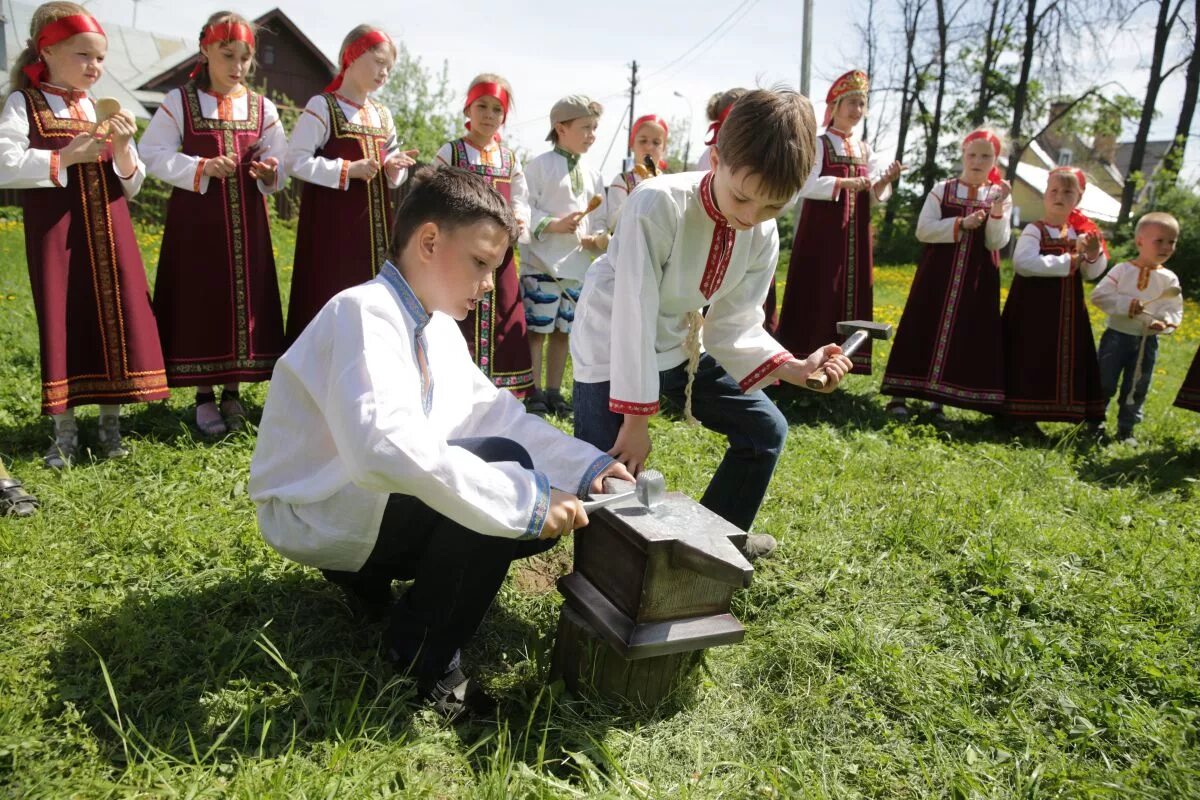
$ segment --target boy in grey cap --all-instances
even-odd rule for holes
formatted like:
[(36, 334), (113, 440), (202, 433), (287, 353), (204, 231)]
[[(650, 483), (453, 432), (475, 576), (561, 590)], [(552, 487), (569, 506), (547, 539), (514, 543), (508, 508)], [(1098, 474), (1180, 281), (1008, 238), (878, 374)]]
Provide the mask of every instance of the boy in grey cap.
[[(525, 168), (531, 212), (531, 243), (522, 249), (521, 286), (532, 358), (534, 389), (526, 399), (527, 409), (534, 413), (568, 417), (572, 410), (561, 392), (571, 328), (583, 278), (593, 259), (608, 248), (604, 184), (599, 173), (584, 167), (579, 160), (592, 146), (603, 106), (583, 95), (568, 95), (554, 104), (550, 115), (552, 127), (547, 138), (555, 148), (530, 161)], [(542, 378), (543, 360), (546, 373), (544, 384)]]

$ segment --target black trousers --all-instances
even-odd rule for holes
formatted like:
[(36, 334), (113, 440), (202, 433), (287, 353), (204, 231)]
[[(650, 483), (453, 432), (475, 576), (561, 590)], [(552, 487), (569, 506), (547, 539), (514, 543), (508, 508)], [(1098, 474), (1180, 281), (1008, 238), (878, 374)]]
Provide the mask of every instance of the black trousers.
[[(358, 573), (324, 571), (325, 577), (364, 598), (378, 600), (389, 597), (392, 580), (413, 580), (407, 592), (390, 606), (385, 641), (389, 657), (424, 684), (436, 680), (459, 666), (460, 650), (474, 634), (498, 592), (513, 560), (546, 551), (555, 545), (556, 540), (519, 540), (483, 535), (466, 528), (430, 508), (415, 496), (394, 494), (389, 498), (374, 549)], [(486, 462), (517, 462), (529, 470), (534, 464), (522, 445), (499, 436), (453, 440), (449, 444), (468, 450)]]

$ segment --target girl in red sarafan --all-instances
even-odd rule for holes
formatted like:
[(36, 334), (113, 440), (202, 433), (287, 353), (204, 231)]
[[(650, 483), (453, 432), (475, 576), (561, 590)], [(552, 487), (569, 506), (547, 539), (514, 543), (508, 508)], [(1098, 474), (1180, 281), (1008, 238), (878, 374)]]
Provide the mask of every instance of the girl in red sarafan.
[(1198, 350), (1175, 400), (1174, 405), (1180, 408), (1200, 412), (1200, 350)]
[(1004, 365), (1000, 320), (1000, 281), (998, 252), (1010, 241), (1011, 188), (995, 167), (1003, 146), (997, 134), (981, 129), (968, 134), (962, 143), (963, 167), (960, 176), (934, 185), (917, 220), (917, 238), (925, 244), (889, 358), (880, 392), (893, 396), (887, 411), (898, 418), (908, 418), (905, 397), (929, 400), (936, 420), (943, 418), (942, 403), (989, 413), (1001, 413), (1005, 396)]
[(1087, 184), (1083, 171), (1072, 167), (1058, 167), (1050, 171), (1044, 193), (1044, 218), (1024, 227), (1013, 254), (1014, 277), (1002, 317), (1006, 366), (1006, 412), (1031, 434), (1036, 421), (1088, 422), (1097, 427), (1104, 421), (1105, 403), (1092, 329), (1083, 294), (1083, 279), (1096, 280), (1107, 268), (1107, 252), (1098, 227), (1078, 209)]
[[(245, 414), (238, 392), (240, 381), (266, 381), (284, 347), (283, 319), (265, 197), (281, 189), (285, 180), (279, 164), (286, 151), (286, 138), (274, 103), (243, 85), (253, 69), (255, 34), (252, 25), (238, 14), (220, 11), (211, 17), (200, 33), (200, 60), (186, 85), (167, 94), (139, 144), (150, 174), (174, 186), (168, 207), (154, 297), (169, 384), (174, 387), (196, 387), (196, 425), (204, 435), (217, 436), (240, 424)], [(224, 385), (218, 410), (213, 385)]]
[(13, 90), (0, 113), (0, 186), (22, 189), (27, 260), (39, 328), (43, 411), (54, 419), (55, 441), (44, 458), (48, 467), (62, 468), (78, 455), (79, 443), (74, 406), (99, 403), (98, 453), (106, 457), (125, 456), (119, 425), (120, 404), (164, 399), (169, 395), (158, 334), (149, 301), (145, 272), (126, 201), (140, 190), (146, 171), (132, 142), (137, 127), (132, 113), (101, 103), (106, 120), (98, 120), (97, 106), (86, 93), (101, 76), (108, 42), (100, 25), (83, 7), (66, 1), (40, 5), (33, 15), (30, 45), (17, 58), (12, 77)]
[[(529, 193), (524, 171), (517, 155), (501, 143), (500, 131), (513, 104), (512, 87), (504, 77), (492, 73), (483, 73), (475, 77), (469, 85), (463, 111), (467, 118), (465, 135), (442, 145), (436, 156), (437, 163), (456, 167), (483, 177), (505, 198), (518, 224), (521, 242), (528, 244), (530, 216)], [(514, 251), (494, 274), (494, 286), (459, 325), (476, 364), (497, 387), (508, 389), (523, 398), (533, 386), (532, 361), (516, 256)]]
[[(870, 212), (872, 203), (886, 199), (903, 166), (897, 161), (884, 168), (875, 160), (869, 144), (854, 136), (854, 129), (866, 114), (870, 79), (864, 71), (847, 71), (833, 83), (826, 97), (825, 134), (818, 138), (817, 157), (812, 172), (801, 191), (802, 204), (775, 339), (801, 360), (827, 343), (837, 339), (837, 322), (844, 320), (873, 320), (873, 261)], [(855, 374), (871, 374), (870, 341), (852, 356)]]
[(368, 96), (386, 84), (398, 52), (389, 34), (369, 25), (359, 25), (346, 36), (340, 54), (341, 71), (324, 92), (310, 99), (292, 132), (285, 162), (288, 176), (304, 181), (297, 234), (293, 274), (287, 318), (286, 340), (293, 343), (317, 312), (338, 292), (373, 278), (386, 260), (393, 222), (391, 191), (406, 179), (414, 151), (399, 151), (391, 112)]

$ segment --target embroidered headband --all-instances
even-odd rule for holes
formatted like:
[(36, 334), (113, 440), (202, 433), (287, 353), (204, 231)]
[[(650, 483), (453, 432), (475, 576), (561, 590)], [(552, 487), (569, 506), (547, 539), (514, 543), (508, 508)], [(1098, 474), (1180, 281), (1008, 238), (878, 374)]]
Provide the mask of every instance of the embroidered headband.
[[(210, 25), (204, 29), (200, 41), (200, 48), (216, 43), (239, 41), (246, 43), (251, 49), (255, 49), (255, 37), (252, 29), (244, 23), (238, 22), (225, 22)], [(188, 75), (193, 81), (200, 75), (206, 63), (202, 58)]]
[[(1100, 228), (1086, 215), (1076, 207), (1068, 215), (1067, 224), (1076, 230), (1077, 234), (1091, 234), (1099, 237), (1105, 255), (1108, 255), (1107, 243)], [(1049, 171), (1049, 176), (1060, 175), (1068, 175), (1074, 177), (1082, 194), (1087, 188), (1087, 179), (1082, 170), (1076, 167), (1064, 166), (1058, 166)]]
[(840, 100), (851, 95), (867, 95), (869, 91), (869, 79), (868, 74), (860, 70), (852, 70), (837, 78), (831, 86), (827, 94), (823, 126), (827, 127), (831, 124), (834, 109)]
[(646, 124), (653, 124), (663, 129), (664, 137), (669, 136), (669, 131), (668, 124), (659, 116), (652, 114), (648, 114), (639, 118), (634, 122), (630, 132), (629, 143), (630, 147), (632, 147), (636, 134), (641, 127)]
[(46, 25), (38, 32), (35, 48), (39, 55), (37, 61), (24, 67), (23, 71), (36, 89), (49, 77), (49, 69), (40, 55), (42, 50), (82, 33), (97, 33), (107, 38), (101, 26), (90, 14), (77, 14), (64, 17)]
[(720, 129), (728, 117), (736, 101), (733, 102), (720, 112), (717, 120), (710, 124), (707, 135), (704, 141), (705, 145), (711, 146), (716, 144)]
[(392, 41), (388, 34), (379, 30), (372, 30), (355, 39), (345, 50), (342, 56), (340, 70), (331, 83), (324, 88), (325, 93), (333, 93), (340, 89), (344, 81), (345, 72), (356, 60), (378, 45)]
[[(970, 143), (980, 140), (984, 140), (991, 144), (994, 154), (998, 158), (1002, 149), (1002, 144), (999, 138), (993, 133), (985, 129), (978, 129), (968, 134), (963, 140), (962, 145), (964, 150)], [(997, 185), (1002, 181), (1002, 177), (997, 166), (993, 166), (989, 171), (987, 179), (990, 184)]]
[[(489, 96), (498, 99), (502, 108), (502, 115), (501, 126), (506, 120), (510, 105), (510, 97), (508, 92), (501, 84), (494, 82), (480, 82), (471, 87), (464, 104), (463, 113), (466, 114), (473, 103), (480, 98)], [(495, 142), (500, 142), (501, 138), (498, 131), (492, 135)], [(467, 130), (471, 131), (471, 124), (469, 120), (465, 125)]]

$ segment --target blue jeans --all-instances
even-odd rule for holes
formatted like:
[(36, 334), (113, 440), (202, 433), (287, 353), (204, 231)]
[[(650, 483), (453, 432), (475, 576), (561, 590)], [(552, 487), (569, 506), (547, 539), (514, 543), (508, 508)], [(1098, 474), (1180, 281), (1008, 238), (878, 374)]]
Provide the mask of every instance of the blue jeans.
[[(1120, 386), (1118, 397), (1118, 432), (1130, 432), (1143, 418), (1143, 407), (1153, 374), (1158, 346), (1157, 335), (1145, 336), (1145, 342), (1140, 379), (1134, 387), (1133, 383), (1142, 337), (1107, 328), (1101, 337), (1098, 349), (1098, 357), (1102, 390), (1107, 403)], [(1126, 404), (1132, 387), (1132, 404)]]
[[(693, 414), (705, 427), (726, 437), (729, 445), (701, 500), (702, 505), (747, 533), (759, 509), (784, 446), (788, 430), (786, 418), (762, 391), (743, 393), (740, 387), (711, 356), (704, 354), (700, 361), (693, 386)], [(586, 383), (576, 382), (573, 387), (574, 435), (606, 452), (614, 445), (624, 416), (609, 410), (610, 382)], [(662, 395), (682, 409), (685, 402), (686, 364), (660, 372), (660, 390)]]

